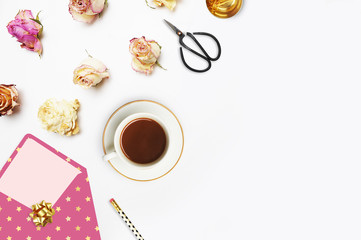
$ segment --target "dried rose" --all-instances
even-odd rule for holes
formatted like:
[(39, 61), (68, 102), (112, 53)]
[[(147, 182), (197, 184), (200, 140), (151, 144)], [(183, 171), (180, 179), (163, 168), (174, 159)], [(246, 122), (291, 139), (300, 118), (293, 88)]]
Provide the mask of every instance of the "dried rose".
[(8, 23), (7, 28), (9, 33), (13, 36), (17, 38), (18, 42), (22, 43), (21, 47), (38, 53), (40, 56), (42, 52), (42, 45), (39, 39), (43, 29), (43, 27), (39, 19), (39, 13), (35, 20), (30, 10), (22, 10), (16, 15), (15, 20)]
[(89, 88), (95, 86), (100, 83), (103, 79), (109, 78), (109, 75), (107, 67), (99, 60), (94, 58), (90, 56), (88, 56), (88, 58), (82, 61), (80, 66), (75, 69), (74, 71), (73, 82), (85, 88)]
[(130, 42), (129, 50), (130, 52), (133, 56), (132, 63), (132, 67), (135, 71), (139, 72), (144, 73), (147, 75), (151, 73), (152, 73), (155, 64), (157, 64), (158, 59), (161, 53), (161, 48), (159, 44), (155, 41), (151, 40), (151, 41), (146, 40), (144, 36), (140, 38), (133, 38)]
[(160, 7), (162, 6), (166, 6), (168, 9), (173, 10), (175, 8), (176, 4), (176, 0), (153, 0), (153, 2), (156, 6)]
[(10, 85), (0, 84), (0, 116), (5, 115), (11, 115), (13, 111), (12, 112), (13, 108), (19, 105), (16, 101), (18, 100), (18, 94), (17, 90), (13, 84)]
[[(166, 6), (166, 7), (172, 11), (173, 11), (176, 5), (176, 0), (153, 0), (153, 3), (158, 7)], [(149, 8), (155, 9), (155, 7), (149, 5), (148, 0), (145, 0), (146, 3), (148, 7), (151, 7)]]
[(82, 22), (88, 23), (92, 23), (99, 15), (104, 9), (105, 4), (107, 0), (70, 0), (69, 3), (69, 11), (75, 21), (76, 20)]
[(42, 127), (47, 130), (53, 132), (63, 135), (69, 136), (77, 134), (79, 131), (79, 127), (77, 121), (77, 110), (79, 109), (80, 105), (79, 101), (76, 99), (73, 101), (65, 101), (67, 100), (58, 101), (55, 99), (49, 99), (44, 102), (42, 106), (39, 108), (38, 117), (42, 124)]

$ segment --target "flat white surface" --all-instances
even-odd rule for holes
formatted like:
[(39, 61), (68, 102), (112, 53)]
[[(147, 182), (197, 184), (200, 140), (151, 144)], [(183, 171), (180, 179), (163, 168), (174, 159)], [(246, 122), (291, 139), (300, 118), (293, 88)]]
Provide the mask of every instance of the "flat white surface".
[[(357, 0), (307, 0), (301, 1), (279, 0), (247, 0), (240, 14), (231, 19), (217, 19), (209, 13), (203, 0), (180, 0), (174, 13), (164, 9), (152, 10), (146, 7), (143, 0), (129, 1), (109, 0), (109, 7), (98, 21), (89, 26), (72, 20), (67, 10), (67, 1), (1, 1), (0, 2), (0, 39), (1, 83), (16, 83), (21, 96), (21, 106), (14, 116), (0, 118), (0, 162), (2, 166), (23, 136), (30, 132), (88, 168), (102, 239), (135, 239), (108, 202), (113, 196), (146, 240), (223, 239), (260, 240), (269, 239), (281, 240), (360, 239), (361, 211), (360, 173), (361, 115), (360, 107), (361, 99), (361, 2)], [(101, 139), (103, 128), (110, 114), (122, 104), (135, 99), (150, 99), (166, 104), (179, 118), (185, 130), (185, 149), (181, 161), (171, 174), (157, 181), (142, 183), (127, 180), (102, 161)], [(208, 73), (196, 74), (185, 69), (180, 62), (177, 38), (162, 21), (163, 17), (185, 31), (207, 31), (218, 37), (223, 47), (222, 57)], [(81, 104), (79, 116), (81, 132), (78, 136), (67, 138), (41, 130), (37, 117), (38, 107), (49, 97), (70, 99), (78, 98)], [(40, 17), (44, 25), (44, 54), (41, 60), (35, 54), (19, 48), (19, 44), (7, 32), (5, 26), (16, 14), (19, 9), (42, 10)], [(129, 39), (142, 36), (157, 40), (163, 46), (160, 61), (167, 71), (157, 68), (151, 76), (147, 77), (133, 71), (130, 66)], [(86, 90), (72, 84), (72, 72), (86, 55), (84, 48), (110, 68), (111, 78), (95, 89)]]

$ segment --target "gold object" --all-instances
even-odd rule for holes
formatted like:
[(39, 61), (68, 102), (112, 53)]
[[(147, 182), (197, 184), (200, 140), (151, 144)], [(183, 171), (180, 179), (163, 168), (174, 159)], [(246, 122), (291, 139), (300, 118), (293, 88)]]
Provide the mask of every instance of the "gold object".
[(112, 199), (110, 201), (113, 206), (120, 215), (121, 216), (123, 220), (132, 232), (136, 238), (138, 240), (144, 240), (144, 239), (137, 229), (135, 227), (133, 224), (122, 210), (115, 201), (116, 200)]
[(33, 219), (34, 224), (39, 227), (40, 226), (45, 227), (48, 223), (52, 223), (53, 222), (52, 217), (55, 213), (55, 211), (52, 207), (52, 205), (51, 203), (47, 203), (44, 201), (43, 200), (40, 204), (36, 204), (32, 206), (32, 208), (33, 212), (28, 215)]
[(122, 211), (118, 204), (116, 203), (114, 199), (113, 200), (112, 198), (111, 203), (116, 210), (117, 212), (121, 212)]
[(214, 16), (221, 18), (229, 18), (233, 16), (241, 9), (243, 2), (243, 0), (206, 0), (206, 3), (209, 10)]

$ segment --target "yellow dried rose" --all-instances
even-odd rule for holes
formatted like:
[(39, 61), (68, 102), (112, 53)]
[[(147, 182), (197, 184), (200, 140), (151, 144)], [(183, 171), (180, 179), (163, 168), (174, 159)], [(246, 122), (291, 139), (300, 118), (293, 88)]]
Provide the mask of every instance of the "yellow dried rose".
[(176, 0), (153, 0), (154, 4), (158, 6), (159, 7), (163, 6), (163, 5), (167, 7), (168, 9), (173, 10), (175, 8), (176, 4)]
[[(176, 0), (153, 0), (153, 2), (156, 6), (160, 7), (165, 6), (169, 9), (172, 10), (175, 8), (176, 4)], [(154, 7), (149, 6), (148, 1), (146, 0), (147, 5), (152, 8)]]
[(47, 130), (53, 132), (63, 135), (69, 136), (77, 134), (79, 131), (79, 127), (77, 121), (77, 110), (79, 109), (80, 105), (79, 101), (76, 99), (73, 101), (68, 101), (64, 100), (58, 101), (55, 99), (49, 99), (44, 102), (42, 106), (39, 108), (38, 117), (42, 124), (42, 127)]

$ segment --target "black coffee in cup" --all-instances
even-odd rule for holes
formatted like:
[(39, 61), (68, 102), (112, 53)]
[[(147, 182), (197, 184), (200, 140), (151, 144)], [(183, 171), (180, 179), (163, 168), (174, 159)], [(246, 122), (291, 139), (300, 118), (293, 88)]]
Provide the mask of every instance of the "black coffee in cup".
[(167, 139), (165, 131), (159, 123), (151, 119), (147, 118), (139, 118), (133, 120), (126, 125), (122, 131), (120, 138), (120, 147), (125, 156), (130, 160), (138, 164), (149, 164), (154, 162), (158, 160), (163, 154), (165, 150), (167, 142)]

